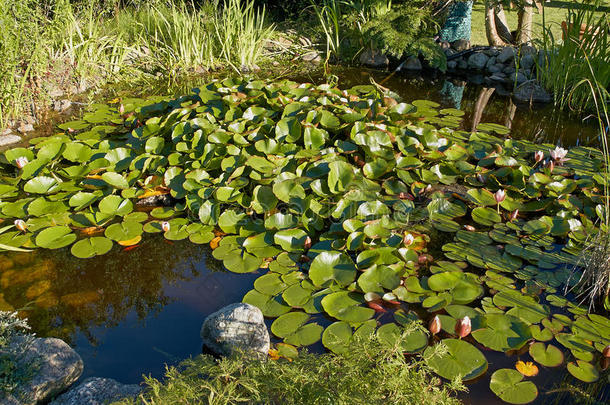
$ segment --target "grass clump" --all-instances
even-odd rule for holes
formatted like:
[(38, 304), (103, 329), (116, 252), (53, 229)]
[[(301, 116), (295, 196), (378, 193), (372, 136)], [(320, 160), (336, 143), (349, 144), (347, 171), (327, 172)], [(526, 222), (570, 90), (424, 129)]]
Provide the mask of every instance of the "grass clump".
[[(238, 404), (242, 403), (291, 404), (454, 404), (460, 403), (453, 395), (464, 387), (459, 383), (442, 384), (427, 367), (425, 358), (407, 359), (399, 348), (400, 338), (393, 347), (380, 342), (374, 335), (355, 341), (349, 351), (341, 355), (301, 353), (295, 360), (263, 361), (241, 357), (225, 358), (218, 360), (204, 354), (184, 362), (181, 366), (168, 368), (164, 382), (151, 378), (145, 379), (149, 389), (137, 399), (134, 403), (151, 405), (156, 404)], [(441, 345), (436, 345), (437, 354), (445, 348)]]
[(30, 345), (34, 336), (28, 333), (30, 329), (26, 321), (19, 318), (16, 312), (12, 312), (0, 311), (0, 395), (11, 395), (20, 384), (30, 378), (37, 364), (32, 364), (31, 367), (23, 368), (18, 366), (16, 359), (20, 358)]

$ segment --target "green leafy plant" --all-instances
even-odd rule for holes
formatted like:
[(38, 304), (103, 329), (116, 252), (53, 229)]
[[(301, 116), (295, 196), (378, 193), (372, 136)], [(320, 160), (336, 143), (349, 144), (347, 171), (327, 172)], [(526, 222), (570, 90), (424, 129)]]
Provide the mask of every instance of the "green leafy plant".
[[(149, 388), (135, 403), (160, 404), (179, 402), (192, 403), (207, 401), (213, 404), (227, 404), (255, 402), (269, 403), (348, 404), (366, 404), (384, 402), (390, 397), (395, 404), (431, 403), (440, 404), (456, 404), (460, 402), (452, 395), (463, 388), (457, 380), (452, 384), (437, 386), (438, 382), (426, 364), (427, 356), (413, 361), (407, 361), (397, 343), (385, 344), (373, 335), (365, 335), (353, 341), (353, 350), (339, 355), (329, 354), (319, 355), (302, 352), (291, 360), (261, 361), (240, 357), (225, 358), (216, 360), (208, 356), (201, 356), (185, 361), (181, 366), (168, 368), (164, 382), (151, 378), (145, 380)], [(430, 356), (442, 353), (443, 347), (439, 344)]]

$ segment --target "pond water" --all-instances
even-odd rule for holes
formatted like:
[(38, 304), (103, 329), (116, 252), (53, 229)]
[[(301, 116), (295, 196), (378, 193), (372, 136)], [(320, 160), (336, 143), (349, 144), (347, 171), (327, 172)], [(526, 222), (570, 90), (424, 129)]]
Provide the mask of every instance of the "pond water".
[[(241, 301), (261, 273), (235, 274), (224, 270), (220, 262), (211, 257), (209, 247), (183, 242), (171, 242), (157, 236), (147, 236), (138, 246), (126, 248), (115, 247), (108, 254), (91, 259), (77, 259), (66, 249), (55, 251), (42, 250), (35, 253), (5, 253), (0, 256), (0, 310), (16, 309), (29, 318), (31, 326), (38, 335), (63, 338), (77, 350), (85, 362), (84, 378), (91, 376), (110, 377), (125, 383), (139, 383), (143, 374), (161, 378), (166, 364), (174, 364), (183, 359), (201, 352), (200, 326), (206, 316), (228, 304)], [(512, 137), (566, 146), (580, 145), (597, 146), (595, 122), (553, 111), (550, 106), (538, 108), (514, 104), (498, 90), (493, 91), (471, 83), (432, 77), (424, 78), (355, 69), (338, 69), (339, 86), (345, 88), (360, 84), (369, 84), (372, 79), (397, 93), (406, 101), (421, 99), (436, 101), (445, 107), (459, 108), (466, 111), (463, 127), (469, 130), (478, 123), (493, 122), (512, 127)], [(153, 85), (151, 89), (108, 89), (108, 97), (160, 94), (181, 94), (207, 81), (200, 79), (169, 86)], [(469, 393), (460, 396), (466, 403), (477, 404), (503, 403), (489, 389), (489, 372), (481, 378), (469, 384)], [(551, 388), (567, 375), (565, 368), (546, 369), (533, 379), (541, 393)], [(519, 357), (490, 351), (485, 353), (491, 370), (513, 367)], [(291, 79), (303, 81), (324, 82), (324, 76), (314, 74)], [(552, 396), (540, 395), (535, 403), (549, 403)], [(320, 352), (324, 350), (319, 342), (310, 349)], [(390, 318), (389, 313), (380, 319)]]

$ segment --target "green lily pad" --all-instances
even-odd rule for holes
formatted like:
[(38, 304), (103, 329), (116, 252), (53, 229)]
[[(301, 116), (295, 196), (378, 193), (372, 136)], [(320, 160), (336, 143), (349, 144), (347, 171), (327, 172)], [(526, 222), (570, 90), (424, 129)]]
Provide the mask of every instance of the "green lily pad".
[(332, 282), (334, 282), (341, 286), (347, 286), (356, 279), (356, 268), (350, 257), (343, 253), (336, 251), (330, 251), (321, 253), (315, 257), (311, 264), (309, 272), (309, 276), (315, 286), (325, 286)]
[(538, 395), (538, 391), (536, 385), (530, 381), (523, 381), (523, 375), (515, 369), (501, 369), (494, 372), (491, 377), (490, 388), (496, 395), (504, 401), (511, 404), (527, 404), (535, 400)]
[(563, 363), (564, 357), (562, 351), (556, 347), (550, 344), (547, 346), (543, 343), (538, 342), (531, 345), (529, 349), (529, 352), (533, 359), (540, 364), (547, 367), (557, 367)]
[(113, 245), (112, 240), (104, 237), (94, 237), (80, 240), (74, 244), (71, 248), (71, 253), (76, 257), (85, 259), (104, 254), (111, 250)]
[(572, 362), (568, 363), (567, 368), (569, 373), (576, 378), (584, 382), (589, 383), (596, 382), (599, 378), (599, 373), (595, 366), (590, 363), (580, 360), (575, 361), (577, 362)]
[(324, 328), (318, 324), (312, 323), (306, 323), (310, 320), (310, 316), (302, 312), (289, 312), (276, 319), (271, 326), (271, 330), (273, 334), (284, 339), (285, 342), (296, 346), (307, 346), (315, 343), (321, 338)]
[[(465, 381), (474, 379), (482, 375), (487, 371), (488, 363), (483, 353), (471, 344), (465, 341), (456, 339), (443, 339), (442, 342), (448, 349), (447, 353), (443, 355), (437, 355), (430, 357), (428, 363), (432, 370), (445, 379), (452, 380), (459, 376)], [(433, 350), (430, 346), (423, 355), (426, 356)]]
[(57, 249), (65, 247), (71, 244), (76, 240), (77, 236), (73, 233), (69, 227), (65, 226), (54, 226), (42, 230), (36, 237), (36, 245), (43, 248), (52, 249)]
[(340, 291), (326, 295), (322, 300), (322, 306), (327, 313), (337, 319), (351, 323), (356, 323), (363, 322), (371, 318), (374, 314), (374, 310), (370, 308), (365, 308), (360, 305), (364, 303), (364, 299), (361, 294), (353, 293), (346, 291)]

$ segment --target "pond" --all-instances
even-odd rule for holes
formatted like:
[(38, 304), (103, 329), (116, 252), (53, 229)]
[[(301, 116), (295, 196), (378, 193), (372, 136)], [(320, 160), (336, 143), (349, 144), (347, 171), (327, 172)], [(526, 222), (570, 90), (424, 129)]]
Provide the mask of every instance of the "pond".
[[(16, 246), (59, 248), (28, 253), (3, 253), (0, 262), (0, 309), (20, 309), (40, 336), (57, 336), (74, 345), (85, 361), (85, 376), (112, 377), (126, 383), (140, 382), (142, 373), (160, 377), (165, 365), (201, 352), (199, 329), (204, 317), (227, 304), (243, 300), (260, 306), (283, 339), (316, 351), (341, 350), (345, 342), (333, 342), (325, 337), (380, 322), (383, 338), (396, 336), (397, 325), (417, 317), (427, 321), (432, 312), (441, 316), (444, 337), (452, 336), (455, 321), (470, 316), (474, 336), (463, 340), (445, 339), (457, 356), (463, 347), (481, 358), (476, 368), (468, 368), (470, 393), (462, 397), (466, 403), (502, 403), (490, 389), (490, 374), (513, 368), (517, 359), (530, 360), (525, 343), (534, 337), (540, 342), (558, 341), (578, 359), (571, 373), (596, 383), (583, 389), (603, 389), (606, 376), (588, 368), (610, 336), (606, 316), (586, 316), (584, 309), (562, 298), (560, 289), (571, 282), (565, 263), (575, 263), (575, 245), (564, 246), (566, 238), (579, 244), (595, 226), (585, 215), (595, 215), (596, 190), (590, 183), (578, 183), (570, 176), (597, 173), (600, 159), (593, 149), (575, 148), (566, 164), (558, 157), (555, 171), (541, 168), (525, 183), (512, 168), (526, 163), (538, 146), (531, 143), (501, 142), (484, 131), (504, 137), (506, 130), (493, 123), (512, 127), (513, 138), (568, 146), (597, 145), (595, 126), (545, 108), (537, 111), (517, 106), (479, 86), (437, 79), (411, 77), (356, 70), (337, 71), (342, 89), (375, 81), (397, 93), (406, 101), (425, 99), (412, 105), (390, 103), (379, 110), (398, 122), (405, 116), (424, 125), (442, 126), (441, 132), (422, 130), (425, 148), (416, 140), (380, 126), (365, 140), (353, 129), (352, 140), (376, 157), (362, 166), (366, 178), (354, 174), (344, 160), (321, 161), (315, 153), (343, 128), (359, 125), (371, 105), (370, 87), (360, 87), (351, 94), (352, 109), (342, 110), (341, 120), (321, 107), (340, 95), (321, 89), (285, 85), (271, 101), (288, 107), (274, 134), (292, 145), (301, 137), (301, 129), (290, 116), (304, 109), (290, 97), (310, 102), (309, 91), (316, 96), (317, 113), (304, 115), (304, 149), (298, 151), (302, 165), (312, 160), (309, 169), (288, 166), (310, 180), (295, 184), (296, 174), (283, 173), (278, 186), (270, 172), (283, 158), (269, 161), (260, 157), (296, 152), (293, 146), (281, 151), (272, 137), (257, 138), (271, 121), (263, 107), (262, 82), (226, 82), (216, 88), (230, 105), (250, 95), (249, 108), (222, 110), (235, 118), (225, 131), (210, 132), (206, 148), (199, 149), (197, 131), (183, 123), (169, 134), (171, 145), (156, 135), (163, 123), (157, 116), (169, 105), (148, 103), (144, 122), (134, 124), (132, 137), (127, 135), (127, 118), (118, 116), (117, 107), (98, 106), (84, 118), (61, 126), (79, 142), (69, 143), (65, 134), (47, 142), (38, 138), (34, 150), (21, 149), (6, 155), (9, 162), (28, 155), (24, 191), (44, 197), (22, 199), (2, 205), (4, 218), (28, 218), (26, 235), (11, 233), (8, 240)], [(185, 98), (166, 119), (175, 120), (194, 109), (210, 123), (220, 118), (220, 95), (204, 89), (204, 106)], [(569, 375), (565, 367), (541, 368), (540, 374), (522, 383), (525, 391), (539, 390), (538, 403), (547, 403), (551, 397), (544, 392)], [(536, 218), (536, 211), (553, 208), (554, 201), (577, 212), (574, 203), (585, 211), (578, 226), (561, 216)], [(60, 177), (82, 180), (59, 183), (51, 177), (33, 177), (43, 169), (32, 164), (47, 159), (59, 162), (58, 156), (77, 165), (51, 165)], [(147, 196), (165, 195), (171, 192), (176, 204), (147, 210), (131, 202)], [(296, 313), (304, 322), (289, 323), (285, 335), (276, 323), (291, 307), (305, 309)], [(388, 166), (389, 133), (398, 138), (400, 167)], [(442, 155), (457, 163), (415, 173), (421, 159), (436, 162)], [(303, 186), (322, 198), (312, 214), (300, 209), (307, 197)], [(251, 182), (259, 185), (248, 194), (254, 211), (241, 212), (238, 205), (250, 206), (237, 191)], [(186, 178), (180, 168), (188, 154), (204, 154)], [(390, 171), (400, 172), (399, 180), (383, 181), (384, 200), (376, 200), (381, 187), (374, 181)], [(405, 352), (420, 352), (429, 343), (425, 334), (418, 334)], [(230, 139), (254, 155), (239, 167), (237, 146), (225, 146)], [(161, 90), (178, 95), (202, 84), (196, 82)], [(356, 144), (337, 139), (336, 147), (351, 158)], [(130, 114), (141, 101), (127, 99), (131, 93), (118, 92)], [(583, 203), (559, 198), (581, 187)], [(553, 353), (533, 353), (542, 363), (557, 365)], [(1, 191), (10, 199), (21, 194), (9, 181)], [(124, 143), (146, 151), (143, 161), (123, 147)], [(140, 174), (162, 168), (164, 178), (139, 178)], [(227, 183), (210, 191), (214, 181), (200, 165)], [(301, 325), (309, 322), (319, 334), (313, 340)], [(352, 199), (331, 202), (325, 196), (345, 193)], [(482, 133), (466, 141), (474, 121)], [(434, 370), (448, 376), (446, 358)], [(490, 193), (504, 183), (509, 196)], [(326, 222), (322, 218), (330, 219), (330, 232), (319, 234)], [(257, 140), (255, 150), (245, 139), (245, 134)], [(539, 305), (531, 296), (539, 296), (550, 305)], [(521, 195), (517, 185), (522, 181), (528, 193)], [(74, 244), (77, 237), (66, 224), (85, 237)], [(465, 161), (478, 160), (478, 172)], [(517, 207), (526, 213), (509, 219)], [(108, 133), (116, 140), (106, 141), (99, 131)], [(298, 81), (323, 82), (316, 76)], [(204, 157), (212, 150), (223, 158)], [(458, 187), (455, 178), (474, 188)], [(462, 122), (456, 106), (467, 112)], [(549, 157), (550, 145), (539, 146)], [(468, 303), (486, 310), (475, 313)], [(359, 184), (359, 189), (347, 189), (348, 184)], [(249, 178), (240, 176), (248, 166)], [(363, 202), (357, 208), (347, 201)], [(362, 273), (356, 283), (356, 266)], [(111, 223), (118, 214), (122, 222)], [(130, 170), (127, 179), (119, 173)]]

